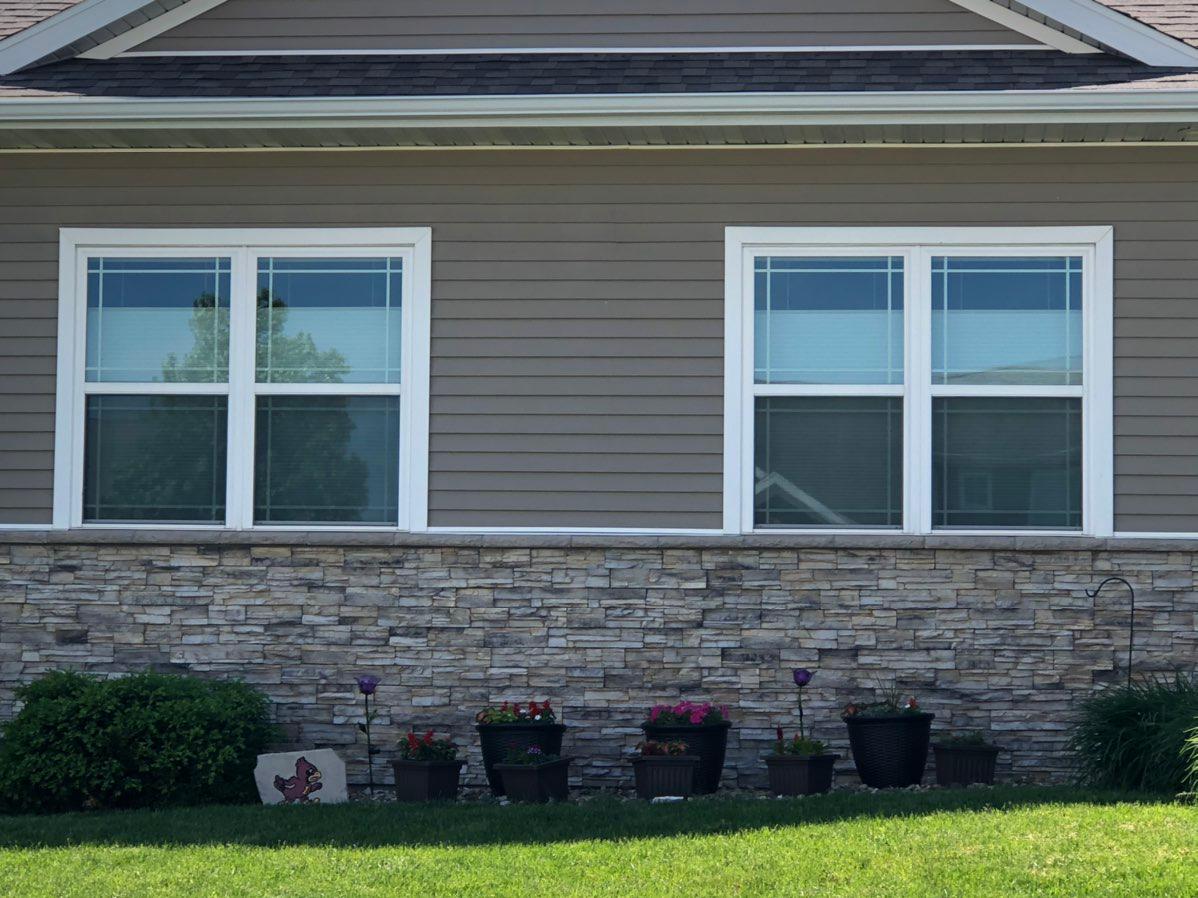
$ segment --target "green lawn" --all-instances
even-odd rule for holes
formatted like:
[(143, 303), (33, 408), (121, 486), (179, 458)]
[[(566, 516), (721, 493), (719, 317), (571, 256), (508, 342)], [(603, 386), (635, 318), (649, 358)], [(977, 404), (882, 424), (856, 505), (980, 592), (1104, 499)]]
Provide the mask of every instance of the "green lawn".
[(1198, 808), (1145, 798), (1063, 789), (1003, 788), (878, 795), (842, 794), (803, 800), (714, 799), (659, 806), (603, 800), (548, 807), (475, 805), (278, 808), (249, 807), (37, 817), (0, 817), (0, 896), (87, 896), (251, 896), (255, 898), (322, 896), (447, 896), (451, 895), (616, 898), (730, 896), (986, 896), (1160, 896), (1170, 898), (1198, 895)]

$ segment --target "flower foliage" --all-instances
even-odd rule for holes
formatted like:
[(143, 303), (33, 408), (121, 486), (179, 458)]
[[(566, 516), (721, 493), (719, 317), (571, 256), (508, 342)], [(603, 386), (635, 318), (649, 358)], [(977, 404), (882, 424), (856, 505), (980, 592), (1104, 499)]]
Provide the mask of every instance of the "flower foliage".
[(660, 742), (649, 740), (638, 744), (637, 749), (642, 756), (685, 756), (688, 750), (688, 743), (681, 741)]
[(413, 732), (409, 732), (399, 745), (399, 751), (402, 759), (416, 761), (448, 761), (456, 759), (458, 748), (450, 738), (435, 738), (433, 731), (428, 731), (422, 736), (418, 736)]
[(937, 740), (938, 745), (949, 748), (988, 748), (992, 745), (981, 731), (966, 731), (945, 736)]
[(842, 714), (843, 719), (858, 718), (883, 717), (920, 714), (924, 712), (914, 697), (910, 697), (902, 701), (890, 698), (870, 703), (851, 703), (843, 709)]
[(546, 753), (540, 746), (534, 745), (523, 749), (514, 749), (508, 752), (505, 758), (505, 763), (532, 766), (550, 763), (560, 759), (559, 755)]
[(557, 722), (556, 715), (548, 700), (541, 703), (532, 700), (525, 705), (516, 702), (504, 701), (500, 706), (487, 706), (476, 715), (476, 722), (482, 724), (533, 723), (552, 724)]
[(808, 757), (826, 754), (827, 749), (825, 743), (796, 734), (790, 740), (786, 739), (781, 727), (778, 727), (776, 733), (775, 754)]
[(699, 704), (689, 701), (683, 701), (674, 705), (657, 705), (650, 709), (646, 724), (664, 726), (693, 725), (711, 725), (726, 722), (729, 718), (729, 710), (727, 705), (716, 706), (710, 703)]

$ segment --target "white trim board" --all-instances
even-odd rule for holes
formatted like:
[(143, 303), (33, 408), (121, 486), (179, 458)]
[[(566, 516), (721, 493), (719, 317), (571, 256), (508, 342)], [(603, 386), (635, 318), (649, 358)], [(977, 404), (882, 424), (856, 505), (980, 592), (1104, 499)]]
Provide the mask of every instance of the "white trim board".
[[(1083, 448), (1082, 527), (1072, 534), (1103, 538), (1113, 534), (1113, 228), (1106, 226), (1059, 227), (728, 227), (725, 236), (725, 362), (723, 496), (724, 532), (823, 535), (868, 532), (860, 526), (754, 529), (755, 399), (761, 395), (860, 395), (902, 397), (904, 413), (902, 529), (873, 528), (875, 534), (987, 536), (1070, 535), (1062, 530), (933, 529), (931, 470), (932, 401), (934, 396), (1053, 396), (1079, 398), (1082, 405)], [(1083, 386), (1027, 387), (936, 386), (932, 381), (930, 284), (931, 256), (935, 253), (978, 255), (1079, 255), (1083, 260)], [(765, 255), (796, 256), (898, 256), (904, 258), (904, 378), (902, 384), (764, 387), (755, 383), (754, 258)]]
[(83, 2), (68, 8), (28, 28), (0, 41), (0, 74), (9, 74), (56, 52), (78, 40), (106, 28), (115, 22), (138, 11), (148, 4), (148, 0), (83, 0)]
[(1072, 54), (1088, 54), (1101, 52), (1100, 48), (1074, 38), (1061, 30), (1035, 20), (992, 0), (949, 0), (957, 5), (1019, 33), (1039, 41), (1055, 49)]
[(1047, 18), (1067, 26), (1119, 52), (1148, 65), (1166, 67), (1171, 66), (1191, 68), (1198, 66), (1198, 49), (1147, 24), (1115, 10), (1095, 0), (1020, 0), (1024, 5)]
[[(1046, 51), (1060, 48), (1043, 43), (1039, 44), (982, 44), (870, 45), (821, 45), (646, 47), (597, 46), (589, 47), (532, 47), (428, 49), (264, 49), (122, 51), (114, 54), (124, 58), (185, 57), (296, 56), (424, 56), (487, 55), (610, 54), (823, 53), (987, 51)], [(96, 47), (79, 55), (85, 58), (111, 58), (95, 54)], [(1101, 52), (1098, 47), (1080, 43), (1089, 52)]]
[(81, 58), (109, 59), (150, 40), (169, 30), (190, 20), (226, 2), (226, 0), (187, 0), (180, 5), (79, 54)]
[[(84, 404), (88, 395), (220, 395), (228, 397), (225, 521), (217, 524), (98, 524), (86, 526), (155, 530), (184, 529), (279, 529), (278, 525), (253, 525), (254, 402), (259, 395), (329, 394), (328, 385), (267, 385), (254, 382), (256, 257), (265, 254), (284, 256), (344, 256), (388, 254), (403, 258), (401, 383), (378, 386), (341, 385), (338, 395), (400, 395), (398, 524), (331, 529), (423, 531), (427, 526), (430, 331), (431, 323), (431, 228), (298, 228), (88, 229), (63, 228), (60, 233), (58, 343), (53, 520), (54, 530), (83, 527)], [(104, 255), (132, 257), (228, 256), (231, 264), (229, 375), (226, 382), (214, 384), (85, 382), (83, 367), (86, 354), (87, 258)], [(321, 530), (320, 524), (295, 529)]]

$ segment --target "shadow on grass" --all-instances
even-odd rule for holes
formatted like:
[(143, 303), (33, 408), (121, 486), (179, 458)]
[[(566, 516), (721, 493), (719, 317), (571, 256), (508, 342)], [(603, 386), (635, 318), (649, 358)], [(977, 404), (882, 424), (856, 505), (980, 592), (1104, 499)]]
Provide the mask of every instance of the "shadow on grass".
[(0, 849), (60, 847), (82, 845), (179, 847), (213, 845), (277, 847), (310, 846), (361, 848), (392, 846), (474, 846), (508, 844), (545, 844), (589, 840), (611, 840), (724, 834), (775, 827), (795, 827), (858, 819), (918, 816), (944, 812), (967, 812), (1027, 808), (1050, 804), (1161, 803), (1160, 797), (1060, 788), (1002, 787), (991, 789), (943, 790), (885, 793), (842, 793), (802, 799), (701, 799), (675, 804), (659, 805), (605, 798), (560, 805), (528, 806), (463, 803), (419, 805), (386, 804), (295, 807), (232, 806), (40, 816), (0, 817)]

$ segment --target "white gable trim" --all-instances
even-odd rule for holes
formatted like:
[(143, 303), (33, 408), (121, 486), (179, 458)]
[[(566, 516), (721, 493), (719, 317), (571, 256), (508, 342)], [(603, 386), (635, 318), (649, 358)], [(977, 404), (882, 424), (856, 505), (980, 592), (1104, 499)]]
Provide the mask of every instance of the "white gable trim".
[(85, 0), (80, 4), (62, 11), (0, 42), (0, 74), (9, 74), (41, 59), (86, 36), (104, 28), (147, 5), (148, 0)]
[(1077, 39), (1055, 28), (1034, 20), (992, 0), (950, 0), (957, 5), (1026, 36), (1032, 38), (1060, 51), (1075, 54), (1101, 53), (1100, 48)]
[[(1167, 67), (1198, 67), (1198, 49), (1094, 0), (1019, 0), (1023, 5), (1046, 18), (1076, 31), (1110, 48), (1148, 65)], [(1053, 40), (1066, 39), (1084, 47), (1089, 46), (1051, 28), (1013, 11), (995, 0), (951, 0), (956, 4), (1054, 46)], [(1093, 48), (1081, 50), (1059, 46), (1067, 52), (1093, 52)], [(1052, 32), (1060, 36), (1050, 39)]]
[(187, 0), (183, 4), (157, 16), (106, 41), (79, 54), (82, 58), (106, 59), (111, 58), (135, 47), (222, 4), (226, 0)]

